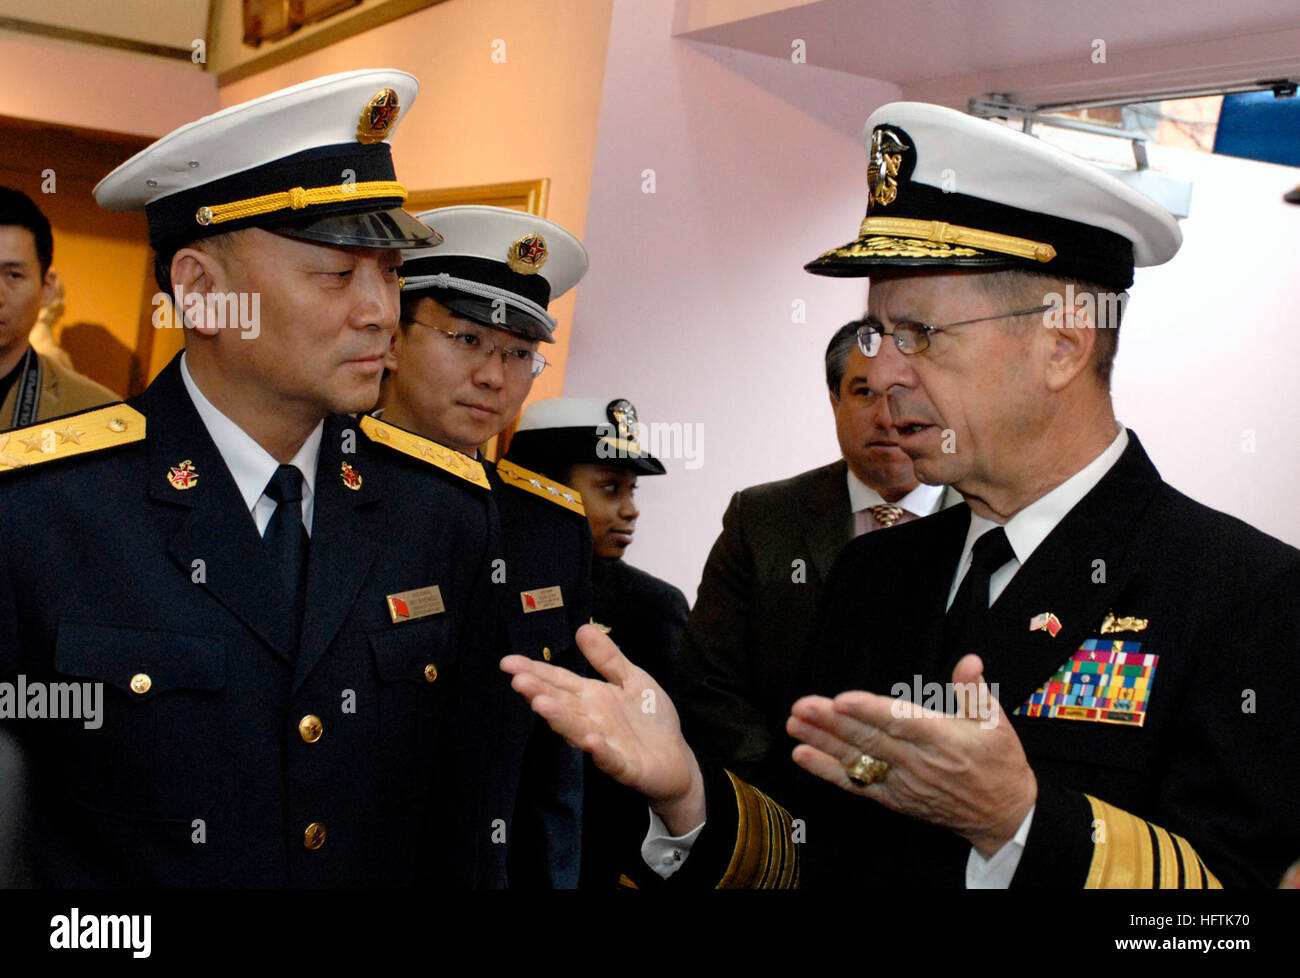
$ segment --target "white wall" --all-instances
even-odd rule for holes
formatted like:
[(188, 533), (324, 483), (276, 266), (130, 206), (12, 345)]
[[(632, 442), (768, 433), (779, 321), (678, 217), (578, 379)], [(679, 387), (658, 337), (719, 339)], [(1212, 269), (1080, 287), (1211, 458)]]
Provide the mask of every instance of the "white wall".
[[(641, 479), (641, 516), (628, 561), (680, 586), (691, 600), (731, 492), (740, 487), (793, 474), (839, 457), (820, 363), (826, 342), (839, 325), (863, 312), (865, 282), (809, 276), (801, 266), (828, 248), (853, 239), (865, 206), (865, 159), (858, 138), (869, 111), (898, 96), (898, 88), (861, 77), (671, 38), (672, 0), (617, 0), (614, 7), (585, 240), (592, 267), (579, 289), (565, 389), (566, 396), (630, 397), (644, 420), (702, 425), (702, 466), (687, 470), (685, 459), (665, 459), (668, 475)], [(806, 302), (806, 323), (791, 323), (794, 300)], [(655, 170), (656, 193), (642, 193), (645, 169)]]
[[(822, 380), (821, 353), (833, 329), (862, 310), (865, 282), (811, 277), (800, 266), (821, 251), (854, 238), (865, 205), (865, 155), (858, 141), (863, 120), (879, 104), (899, 97), (896, 87), (850, 75), (669, 37), (670, 0), (617, 1), (614, 10), (586, 236), (593, 269), (580, 288), (565, 394), (632, 398), (644, 419), (703, 424), (703, 466), (689, 471), (681, 459), (667, 460), (668, 476), (641, 480), (642, 518), (628, 560), (680, 586), (691, 599), (728, 498), (734, 489), (807, 470), (838, 455)], [(1300, 315), (1300, 208), (1281, 203), (1282, 191), (1300, 182), (1300, 170), (1153, 146), (1153, 165), (1196, 183), (1182, 252), (1167, 266), (1138, 271), (1113, 381), (1118, 416), (1137, 431), (1164, 478), (1190, 495), (1300, 546), (1300, 509), (1291, 496), (1300, 482)], [(791, 324), (791, 301), (807, 301), (807, 324)], [(642, 194), (642, 170), (654, 168), (658, 192)]]
[(1300, 169), (1183, 150), (1152, 147), (1152, 163), (1168, 175), (1194, 181), (1190, 215), (1182, 223), (1185, 244), (1170, 264), (1137, 272), (1130, 312), (1122, 329), (1113, 385), (1117, 416), (1137, 432), (1165, 480), (1197, 500), (1230, 513), (1294, 545), (1300, 545), (1300, 505), (1295, 502), (1300, 471), (1300, 206), (1284, 204), (1280, 195), (1300, 183)]

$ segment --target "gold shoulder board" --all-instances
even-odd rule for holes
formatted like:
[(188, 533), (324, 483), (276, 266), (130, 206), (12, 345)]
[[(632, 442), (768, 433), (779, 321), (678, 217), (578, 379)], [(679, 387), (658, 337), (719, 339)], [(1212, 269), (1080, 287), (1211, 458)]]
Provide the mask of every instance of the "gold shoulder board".
[(61, 418), (45, 421), (29, 427), (0, 433), (0, 473), (143, 440), (146, 435), (146, 418), (125, 403), (117, 403)]
[(497, 464), (497, 470), (504, 484), (532, 493), (584, 516), (586, 515), (581, 495), (578, 491), (537, 473), (527, 470), (508, 460), (502, 459)]
[(482, 466), (478, 461), (452, 449), (370, 416), (363, 416), (360, 420), (361, 430), (373, 441), (415, 458), (419, 459), (490, 491), (490, 483)]

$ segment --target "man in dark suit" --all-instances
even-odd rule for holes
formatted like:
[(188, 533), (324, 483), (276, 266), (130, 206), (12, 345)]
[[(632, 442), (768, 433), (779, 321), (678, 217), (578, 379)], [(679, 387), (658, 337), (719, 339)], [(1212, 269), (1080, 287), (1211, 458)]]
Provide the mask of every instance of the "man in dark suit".
[[(473, 717), (481, 742), (461, 758), (481, 795), (466, 828), (473, 838), (493, 840), (478, 878), (516, 887), (572, 888), (578, 885), (584, 756), (538, 720), (495, 667), (498, 657), (512, 652), (579, 669), (583, 661), (573, 640), (576, 629), (591, 619), (592, 543), (579, 494), (503, 459), (497, 465), (484, 460), (501, 526), (500, 551), (493, 563), (492, 579), (498, 604), (494, 656), (485, 657), (479, 689), (489, 696)], [(546, 311), (547, 304), (575, 286), (587, 269), (587, 254), (575, 235), (542, 217), (498, 207), (457, 205), (420, 214), (446, 238), (439, 248), (408, 252), (403, 268), (402, 319), (391, 341), (382, 401), (382, 419), (473, 457), (516, 418), (534, 382), (547, 364), (537, 343), (552, 343), (556, 322)]]
[(842, 547), (856, 536), (910, 521), (961, 501), (957, 492), (920, 483), (899, 443), (886, 400), (868, 383), (868, 361), (857, 347), (858, 320), (837, 329), (825, 352), (825, 373), (842, 460), (781, 481), (755, 486), (734, 494), (723, 518), (723, 530), (711, 550), (682, 643), (679, 665), (681, 677), (679, 702), (688, 734), (731, 770), (754, 783), (771, 787), (788, 767), (790, 740), (784, 729), (793, 691), (804, 678), (809, 647), (825, 580)]
[[(867, 321), (857, 335), (920, 478), (957, 487), (969, 505), (849, 544), (831, 573), (813, 667), (813, 694), (795, 702), (787, 729), (802, 742), (793, 758), (811, 776), (789, 799), (807, 830), (767, 795), (693, 753), (672, 723), (639, 719), (634, 701), (650, 679), (589, 632), (579, 643), (609, 683), (589, 682), (513, 658), (502, 664), (555, 728), (591, 749), (598, 764), (641, 790), (664, 827), (643, 845), (643, 859), (660, 876), (708, 885), (1015, 886), (1158, 888), (1277, 885), (1300, 842), (1292, 801), (1300, 791), (1300, 753), (1285, 693), (1300, 682), (1300, 640), (1278, 615), (1276, 598), (1300, 588), (1300, 552), (1164, 485), (1133, 434), (1115, 421), (1108, 388), (1122, 303), (1136, 265), (1157, 265), (1174, 255), (1182, 238), (1171, 215), (1114, 178), (1019, 133), (936, 106), (898, 102), (868, 119), (870, 204), (858, 240), (816, 259), (811, 270), (872, 277)], [(870, 630), (858, 627), (863, 598), (882, 610)], [(659, 857), (666, 847), (681, 854), (670, 866)], [(945, 185), (956, 166), (960, 193)]]
[(419, 84), (404, 72), (377, 70), (330, 76), (226, 110), (165, 137), (110, 174), (95, 191), (104, 207), (146, 210), (160, 283), (186, 319), (186, 348), (138, 398), (15, 433), (0, 450), (0, 678), (28, 692), (9, 728), (25, 748), (33, 811), (27, 840), (34, 883), (43, 886), (316, 886), (474, 883), (441, 863), (456, 841), (458, 784), (448, 763), (469, 736), (455, 721), (483, 644), (494, 521), (480, 467), (463, 456), (380, 423), (358, 426), (352, 417), (377, 399), (384, 354), (398, 314), (400, 248), (438, 240), (435, 232), (403, 212), (386, 139)]

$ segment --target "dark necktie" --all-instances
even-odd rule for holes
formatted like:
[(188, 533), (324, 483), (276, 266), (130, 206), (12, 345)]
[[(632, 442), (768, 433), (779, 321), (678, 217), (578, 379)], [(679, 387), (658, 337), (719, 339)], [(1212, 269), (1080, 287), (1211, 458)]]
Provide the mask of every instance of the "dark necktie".
[(263, 545), (273, 565), (278, 569), (285, 594), (292, 603), (287, 610), (293, 617), (295, 641), (300, 631), (305, 602), (307, 557), (309, 538), (302, 520), (302, 475), (299, 469), (290, 464), (280, 464), (266, 488), (264, 493), (277, 504), (263, 536)]
[(1016, 556), (1003, 527), (999, 526), (980, 536), (973, 545), (971, 564), (944, 619), (943, 646), (945, 664), (944, 681), (950, 678), (951, 670), (962, 656), (971, 652), (983, 655), (983, 633), (989, 609), (990, 576)]

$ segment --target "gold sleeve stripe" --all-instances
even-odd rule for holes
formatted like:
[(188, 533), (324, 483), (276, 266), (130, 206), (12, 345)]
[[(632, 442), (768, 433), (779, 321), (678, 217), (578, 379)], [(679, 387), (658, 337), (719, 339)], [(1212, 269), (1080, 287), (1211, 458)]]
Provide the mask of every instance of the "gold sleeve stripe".
[(792, 838), (792, 822), (788, 813), (765, 794), (728, 772), (738, 807), (738, 827), (736, 844), (728, 868), (717, 885), (718, 889), (788, 889), (797, 887), (799, 876), (798, 853)]
[(311, 188), (295, 187), (288, 190), (232, 202), (199, 207), (194, 220), (201, 225), (207, 226), (288, 209), (300, 210), (309, 206), (355, 200), (395, 197), (405, 201), (408, 195), (405, 187), (397, 181), (365, 181), (353, 183)]
[(1169, 832), (1162, 827), (1148, 824), (1156, 842), (1158, 852), (1160, 873), (1157, 889), (1175, 889), (1180, 888), (1180, 875), (1178, 858), (1175, 853), (1175, 847)]
[[(1118, 888), (1135, 889), (1170, 888), (1222, 888), (1218, 880), (1210, 873), (1188, 842), (1183, 838), (1096, 798), (1086, 794), (1092, 810), (1094, 841), (1093, 857), (1085, 884), (1088, 889)], [(1179, 868), (1180, 860), (1182, 865), (1181, 880)]]
[(625, 874), (621, 874), (618, 883), (620, 887), (631, 889), (638, 889), (637, 884), (629, 877)]
[(0, 472), (17, 469), (139, 441), (146, 437), (146, 418), (125, 403), (117, 403), (17, 430), (0, 433)]
[(1186, 840), (1175, 835), (1174, 838), (1183, 867), (1186, 888), (1193, 889), (1199, 889), (1204, 887), (1201, 871), (1201, 866), (1199, 858)]

